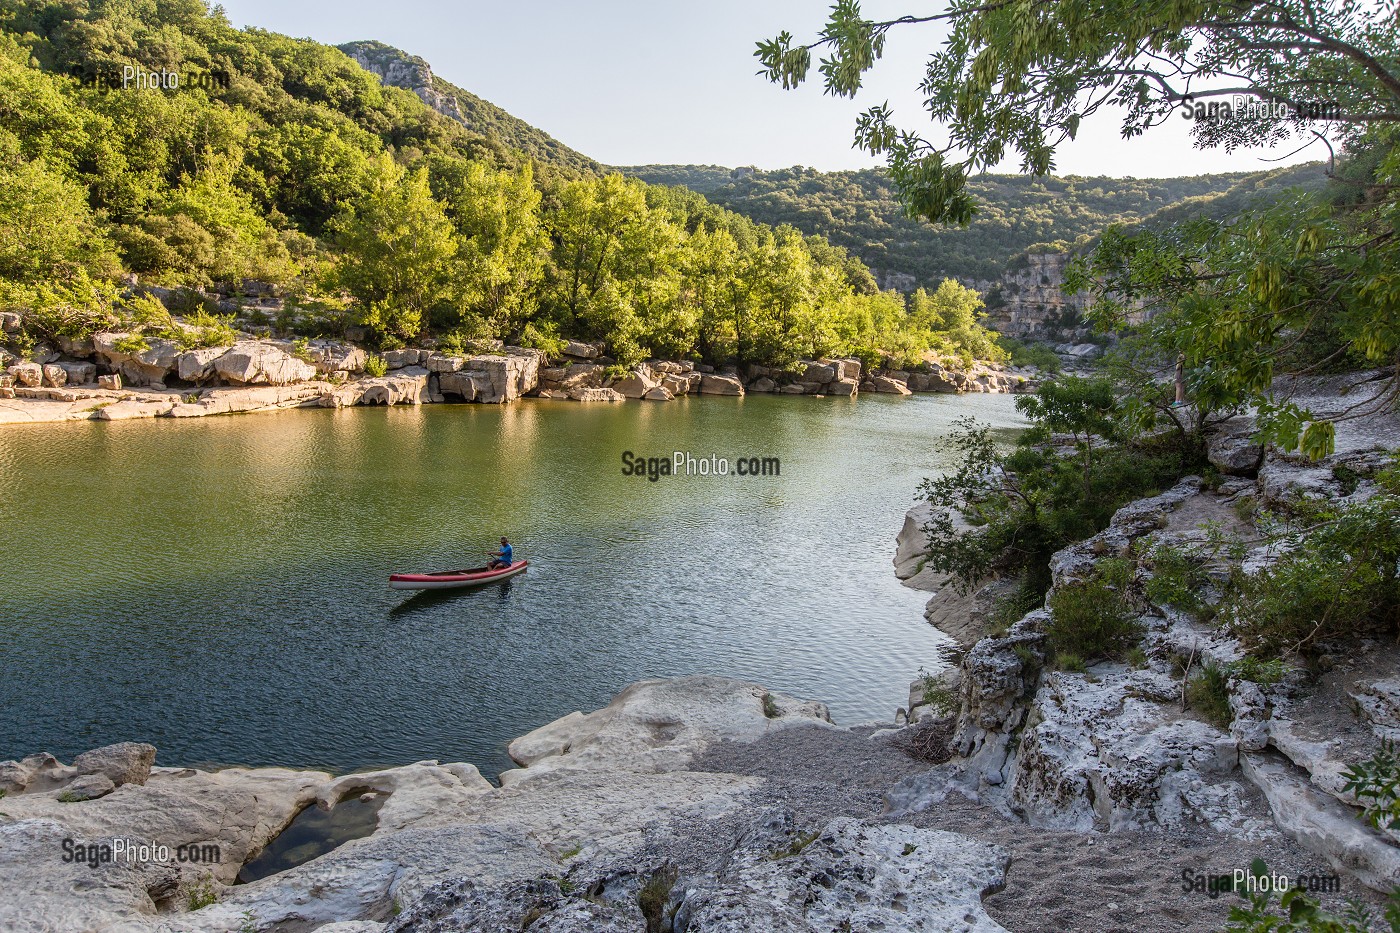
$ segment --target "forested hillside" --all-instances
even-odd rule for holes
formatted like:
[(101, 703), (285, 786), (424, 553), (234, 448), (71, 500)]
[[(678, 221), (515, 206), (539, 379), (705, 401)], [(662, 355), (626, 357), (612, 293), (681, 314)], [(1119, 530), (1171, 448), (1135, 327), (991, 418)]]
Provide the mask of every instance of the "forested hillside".
[[(202, 0), (165, 0), (136, 4), (75, 0), (0, 0), (0, 308), (23, 311), (26, 331), (12, 347), (119, 326), (147, 333), (168, 325), (120, 286), (125, 281), (204, 289), (249, 278), (278, 285), (287, 297), (288, 325), (337, 333), (361, 324), (381, 348), (433, 334), (444, 347), (497, 338), (549, 348), (567, 337), (601, 339), (624, 365), (651, 355), (782, 364), (805, 356), (854, 355), (916, 360), (930, 350), (967, 358), (1000, 352), (976, 321), (977, 296), (957, 287), (906, 298), (877, 291), (869, 271), (842, 249), (788, 227), (770, 227), (715, 206), (695, 193), (583, 170), (592, 165), (537, 130), (445, 84), (427, 86), (457, 96), (460, 116), (430, 93), (387, 85), (340, 49), (253, 29), (240, 30)], [(386, 67), (418, 67), (385, 46), (354, 47)], [(123, 86), (123, 70), (161, 76), (158, 84)], [(225, 339), (230, 328), (210, 326), (199, 332)]]
[(639, 166), (621, 170), (650, 183), (682, 185), (705, 194), (710, 200), (762, 223), (791, 224), (806, 233), (820, 235), (845, 248), (883, 275), (885, 284), (930, 285), (947, 276), (965, 280), (996, 280), (1013, 257), (1032, 248), (1066, 248), (1091, 238), (1111, 224), (1130, 224), (1179, 204), (1184, 214), (1201, 209), (1214, 198), (1231, 191), (1240, 196), (1213, 206), (1225, 211), (1238, 210), (1246, 190), (1274, 191), (1312, 177), (1319, 185), (1324, 178), (1315, 168), (1160, 179), (1144, 179), (1065, 176), (1037, 178), (1018, 175), (983, 175), (968, 184), (980, 207), (969, 228), (937, 227), (906, 217), (884, 170), (821, 172), (800, 166), (776, 171), (727, 170), (716, 166)]

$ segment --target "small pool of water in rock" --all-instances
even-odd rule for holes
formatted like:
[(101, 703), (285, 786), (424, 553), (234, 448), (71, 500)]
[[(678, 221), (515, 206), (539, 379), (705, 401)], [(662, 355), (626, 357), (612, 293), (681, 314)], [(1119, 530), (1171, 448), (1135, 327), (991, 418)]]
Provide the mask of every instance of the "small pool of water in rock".
[(288, 870), (327, 853), (349, 841), (371, 835), (378, 826), (378, 813), (387, 798), (386, 794), (350, 794), (328, 811), (314, 804), (302, 810), (283, 831), (277, 836), (254, 858), (243, 865), (235, 883), (245, 884)]

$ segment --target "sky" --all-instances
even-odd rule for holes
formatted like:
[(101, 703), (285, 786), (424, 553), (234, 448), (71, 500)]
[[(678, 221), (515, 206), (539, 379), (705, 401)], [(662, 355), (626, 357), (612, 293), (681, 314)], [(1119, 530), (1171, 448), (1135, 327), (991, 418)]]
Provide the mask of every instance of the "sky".
[[(222, 0), (231, 22), (332, 44), (373, 38), (426, 59), (439, 76), (501, 107), (588, 156), (608, 165), (683, 164), (753, 165), (763, 170), (803, 165), (827, 171), (871, 167), (884, 161), (851, 148), (855, 117), (869, 106), (889, 102), (900, 126), (932, 135), (917, 89), (928, 54), (939, 46), (942, 30), (935, 24), (893, 30), (883, 58), (853, 101), (823, 95), (819, 75), (797, 90), (785, 91), (756, 74), (755, 43), (787, 30), (799, 38), (813, 38), (825, 20), (829, 0), (587, 0), (515, 0), (508, 2), (421, 0)], [(1114, 115), (1101, 111), (1056, 156), (1056, 174), (1159, 177), (1260, 170), (1324, 157), (1314, 149), (1276, 162), (1295, 146), (1275, 150), (1194, 150), (1184, 120), (1174, 120), (1142, 137), (1123, 141)], [(891, 18), (916, 9), (893, 0), (867, 0), (862, 9), (870, 18)], [(1014, 173), (1019, 165), (1010, 160), (1000, 170)]]

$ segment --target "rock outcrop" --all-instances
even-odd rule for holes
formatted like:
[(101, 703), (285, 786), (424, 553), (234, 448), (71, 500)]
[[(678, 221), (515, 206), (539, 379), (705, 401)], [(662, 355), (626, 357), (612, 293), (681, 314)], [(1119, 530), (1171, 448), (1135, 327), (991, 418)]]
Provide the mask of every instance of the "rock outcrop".
[[(778, 727), (829, 727), (824, 706), (775, 695), (755, 685), (714, 676), (636, 683), (600, 712), (572, 714), (512, 743), (512, 753), (531, 762), (501, 789), (489, 784), (471, 765), (428, 762), (341, 776), (273, 768), (208, 771), (156, 767), (142, 785), (150, 746), (117, 746), (80, 756), (86, 776), (46, 755), (0, 764), (0, 779), (13, 789), (0, 803), (0, 862), (14, 867), (0, 905), (0, 927), (8, 931), (99, 930), (126, 933), (236, 933), (312, 929), (337, 933), (519, 929), (563, 931), (648, 930), (659, 912), (691, 931), (878, 929), (1000, 931), (981, 906), (982, 895), (1001, 888), (1008, 860), (1006, 852), (953, 833), (847, 818), (829, 819), (805, 833), (788, 809), (753, 805), (761, 778), (687, 769), (694, 755), (713, 742), (750, 740)], [(362, 798), (377, 802), (373, 831), (337, 845), (325, 839), (283, 871), (235, 887), (234, 876), (308, 807), (336, 808)], [(64, 846), (97, 855), (116, 841), (209, 855), (204, 863), (153, 858), (63, 861)], [(122, 782), (90, 799), (80, 781)], [(734, 836), (727, 843), (707, 828), (720, 825)]]

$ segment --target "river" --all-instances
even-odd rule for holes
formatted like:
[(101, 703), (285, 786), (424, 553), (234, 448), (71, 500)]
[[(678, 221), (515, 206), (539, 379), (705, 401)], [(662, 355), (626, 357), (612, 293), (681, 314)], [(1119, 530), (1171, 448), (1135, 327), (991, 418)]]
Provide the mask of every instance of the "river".
[[(647, 677), (710, 672), (755, 680), (776, 691), (826, 701), (838, 723), (890, 718), (920, 665), (933, 665), (942, 637), (921, 619), (925, 595), (902, 587), (891, 573), (895, 534), (922, 478), (949, 466), (948, 429), (965, 414), (1011, 432), (1020, 422), (1009, 396), (863, 396), (857, 400), (757, 396), (596, 405), (528, 400), (508, 406), (471, 405), (304, 411), (191, 420), (15, 426), (0, 431), (0, 760), (46, 750), (65, 760), (86, 749), (123, 739), (152, 742), (164, 765), (279, 765), (347, 771), (430, 758), (471, 761), (489, 775), (510, 766), (504, 743), (569, 711), (599, 708), (627, 683)], [(388, 573), (478, 565), (503, 533), (531, 567), (521, 578), (480, 590), (416, 596), (387, 588)], [(624, 476), (622, 454), (669, 457), (677, 449), (699, 458), (778, 457), (778, 476)]]

